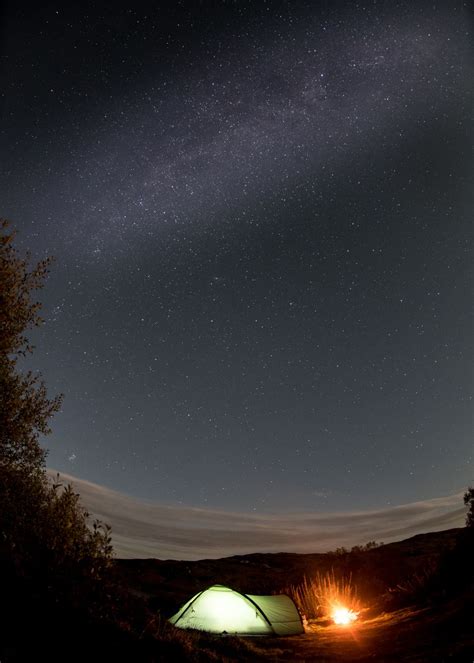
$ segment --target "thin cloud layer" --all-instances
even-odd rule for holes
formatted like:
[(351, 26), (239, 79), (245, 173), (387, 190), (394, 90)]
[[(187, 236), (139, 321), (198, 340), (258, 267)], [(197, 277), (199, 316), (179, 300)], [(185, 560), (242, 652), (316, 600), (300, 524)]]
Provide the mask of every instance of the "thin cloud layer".
[[(379, 510), (315, 514), (249, 514), (179, 506), (165, 506), (133, 498), (110, 489), (66, 474), (61, 474), (62, 481), (71, 483), (81, 495), (82, 502), (91, 515), (111, 524), (115, 554), (121, 558), (157, 558), (194, 560), (258, 552), (296, 552), (300, 553), (323, 552), (342, 546), (349, 547), (372, 540), (388, 542), (405, 538), (420, 533), (463, 526), (465, 517), (461, 493)], [(51, 476), (57, 473), (50, 469)]]

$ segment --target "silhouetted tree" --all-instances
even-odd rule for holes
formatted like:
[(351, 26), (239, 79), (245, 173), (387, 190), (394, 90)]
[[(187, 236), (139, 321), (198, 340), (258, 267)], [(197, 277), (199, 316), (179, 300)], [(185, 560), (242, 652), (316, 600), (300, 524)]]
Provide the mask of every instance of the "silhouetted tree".
[(468, 511), (466, 517), (466, 527), (474, 528), (474, 487), (469, 487), (464, 495), (464, 504), (468, 507)]
[(41, 306), (33, 297), (34, 292), (41, 288), (52, 260), (47, 259), (30, 268), (28, 255), (23, 259), (13, 245), (14, 233), (10, 231), (8, 222), (0, 219), (0, 422), (0, 464), (6, 464), (11, 467), (22, 468), (28, 471), (36, 471), (44, 466), (46, 453), (39, 444), (39, 436), (50, 433), (48, 422), (51, 416), (61, 407), (61, 396), (48, 399), (44, 382), (30, 371), (22, 374), (18, 369), (18, 359), (30, 353), (33, 349), (25, 335), (27, 330), (40, 325), (42, 320), (39, 314)]
[(49, 434), (49, 419), (60, 408), (62, 397), (48, 398), (45, 384), (39, 375), (20, 371), (19, 360), (34, 351), (26, 336), (28, 330), (41, 324), (40, 304), (33, 296), (42, 287), (51, 263), (49, 258), (31, 267), (29, 254), (22, 258), (13, 243), (15, 235), (6, 220), (0, 220), (0, 560), (5, 566), (0, 571), (11, 568), (14, 577), (23, 579), (31, 586), (41, 585), (50, 593), (56, 586), (57, 594), (68, 594), (78, 580), (78, 573), (87, 580), (98, 578), (108, 565), (112, 552), (109, 527), (96, 522), (89, 528), (88, 514), (80, 503), (78, 494), (69, 486), (63, 487), (58, 480), (54, 483), (48, 478), (45, 465), (46, 453), (39, 443), (40, 436)]

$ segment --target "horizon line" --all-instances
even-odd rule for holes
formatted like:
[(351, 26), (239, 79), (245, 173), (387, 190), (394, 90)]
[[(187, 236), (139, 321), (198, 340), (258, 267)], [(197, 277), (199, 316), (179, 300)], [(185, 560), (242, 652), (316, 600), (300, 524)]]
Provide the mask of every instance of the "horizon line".
[(111, 525), (113, 546), (118, 558), (153, 558), (191, 560), (217, 558), (242, 554), (283, 552), (308, 553), (326, 552), (342, 547), (347, 548), (373, 541), (388, 543), (418, 534), (464, 526), (466, 508), (462, 503), (463, 492), (376, 509), (328, 512), (302, 512), (268, 513), (242, 512), (215, 508), (164, 504), (128, 495), (102, 485), (47, 467), (47, 475), (52, 479), (58, 474), (78, 491), (83, 505), (91, 516)]

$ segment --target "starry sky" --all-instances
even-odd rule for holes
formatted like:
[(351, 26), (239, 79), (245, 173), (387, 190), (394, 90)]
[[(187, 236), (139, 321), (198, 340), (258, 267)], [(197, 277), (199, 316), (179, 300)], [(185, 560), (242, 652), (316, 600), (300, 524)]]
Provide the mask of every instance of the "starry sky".
[(47, 440), (49, 466), (117, 492), (162, 504), (261, 513), (349, 511), (398, 505), (458, 493), (473, 481), (472, 404), (472, 107), (474, 75), (470, 47), (472, 25), (467, 2), (241, 1), (230, 2), (76, 3), (3, 4), (1, 18), (1, 116), (0, 211), (19, 231), (17, 246), (31, 250), (35, 259), (54, 254), (56, 262), (42, 295), (46, 324), (33, 335), (37, 350), (29, 363), (42, 372), (51, 393), (64, 392), (66, 399)]

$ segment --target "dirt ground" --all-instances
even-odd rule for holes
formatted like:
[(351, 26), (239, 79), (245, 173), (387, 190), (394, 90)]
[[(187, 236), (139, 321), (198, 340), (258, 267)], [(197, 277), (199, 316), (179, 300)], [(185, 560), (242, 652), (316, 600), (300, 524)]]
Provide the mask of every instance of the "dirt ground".
[(324, 663), (377, 661), (375, 662), (442, 663), (450, 661), (474, 663), (474, 623), (472, 617), (466, 616), (460, 619), (458, 610), (454, 609), (448, 614), (436, 615), (427, 610), (412, 611), (407, 609), (388, 614), (384, 614), (372, 619), (359, 621), (350, 626), (310, 624), (306, 634), (289, 638), (254, 638), (251, 644), (256, 659), (280, 662), (300, 661)]

